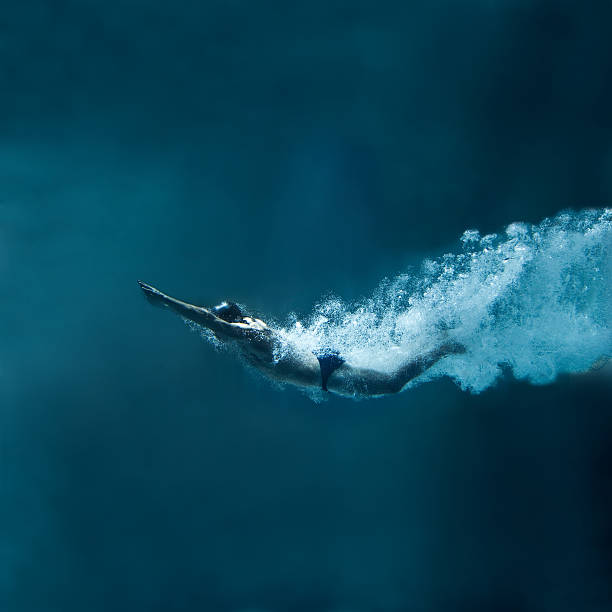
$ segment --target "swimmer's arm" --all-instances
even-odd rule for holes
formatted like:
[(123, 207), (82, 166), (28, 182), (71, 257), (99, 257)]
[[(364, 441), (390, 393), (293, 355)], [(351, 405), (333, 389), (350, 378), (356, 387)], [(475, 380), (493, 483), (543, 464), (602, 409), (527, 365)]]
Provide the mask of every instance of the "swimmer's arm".
[(193, 305), (182, 301), (167, 295), (155, 288), (141, 281), (137, 281), (148, 300), (154, 305), (168, 308), (181, 316), (205, 327), (217, 335), (232, 338), (240, 338), (244, 336), (245, 330), (236, 324), (229, 323), (218, 317), (208, 309), (203, 307)]

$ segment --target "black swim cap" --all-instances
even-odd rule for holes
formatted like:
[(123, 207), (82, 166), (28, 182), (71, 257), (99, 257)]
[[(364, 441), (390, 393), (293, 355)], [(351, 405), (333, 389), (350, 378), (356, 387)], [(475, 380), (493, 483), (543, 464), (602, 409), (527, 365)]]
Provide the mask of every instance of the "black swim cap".
[(212, 311), (215, 315), (225, 321), (230, 323), (234, 323), (242, 321), (243, 315), (241, 310), (238, 305), (232, 302), (224, 302), (219, 305), (213, 308)]

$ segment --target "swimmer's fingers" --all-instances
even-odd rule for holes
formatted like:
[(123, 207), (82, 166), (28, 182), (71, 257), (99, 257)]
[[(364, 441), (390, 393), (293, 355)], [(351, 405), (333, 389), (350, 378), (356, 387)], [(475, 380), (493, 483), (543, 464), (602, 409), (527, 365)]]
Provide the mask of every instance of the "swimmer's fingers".
[(155, 288), (147, 284), (142, 281), (138, 280), (138, 284), (149, 302), (156, 306), (160, 306), (164, 305), (164, 300), (167, 296)]

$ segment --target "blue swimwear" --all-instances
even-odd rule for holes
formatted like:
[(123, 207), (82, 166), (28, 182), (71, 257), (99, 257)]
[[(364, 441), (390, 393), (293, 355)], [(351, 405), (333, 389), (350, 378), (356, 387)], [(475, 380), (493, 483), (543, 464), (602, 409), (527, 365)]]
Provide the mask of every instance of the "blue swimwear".
[(327, 384), (330, 375), (346, 361), (340, 356), (339, 351), (332, 349), (320, 349), (317, 351), (313, 351), (314, 356), (315, 355), (319, 362), (321, 373), (321, 386), (324, 391), (328, 391)]

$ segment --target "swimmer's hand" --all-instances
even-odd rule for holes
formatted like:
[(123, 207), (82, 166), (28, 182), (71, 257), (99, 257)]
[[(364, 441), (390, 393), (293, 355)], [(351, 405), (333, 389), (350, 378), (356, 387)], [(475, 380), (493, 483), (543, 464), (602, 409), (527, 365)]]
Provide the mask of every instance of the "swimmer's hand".
[(140, 280), (137, 280), (138, 284), (142, 290), (145, 296), (150, 303), (156, 306), (162, 306), (166, 305), (165, 300), (167, 296), (157, 289), (147, 284)]

